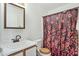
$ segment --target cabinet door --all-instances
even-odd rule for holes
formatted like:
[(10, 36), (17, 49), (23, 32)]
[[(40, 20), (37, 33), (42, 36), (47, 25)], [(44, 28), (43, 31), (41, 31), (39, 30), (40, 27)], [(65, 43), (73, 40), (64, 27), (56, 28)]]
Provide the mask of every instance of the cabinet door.
[(8, 56), (23, 56), (23, 51), (21, 52), (15, 53)]
[(27, 50), (26, 51), (26, 56), (36, 56), (36, 47), (33, 47)]
[(23, 52), (19, 52), (21, 53), (18, 53), (14, 56), (23, 56)]

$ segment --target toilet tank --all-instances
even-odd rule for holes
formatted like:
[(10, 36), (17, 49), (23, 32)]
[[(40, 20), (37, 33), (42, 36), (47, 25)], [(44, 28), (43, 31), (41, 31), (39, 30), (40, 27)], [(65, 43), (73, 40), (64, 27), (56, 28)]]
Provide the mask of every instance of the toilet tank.
[(44, 47), (43, 46), (43, 40), (42, 39), (39, 39), (35, 40), (37, 47), (38, 48)]

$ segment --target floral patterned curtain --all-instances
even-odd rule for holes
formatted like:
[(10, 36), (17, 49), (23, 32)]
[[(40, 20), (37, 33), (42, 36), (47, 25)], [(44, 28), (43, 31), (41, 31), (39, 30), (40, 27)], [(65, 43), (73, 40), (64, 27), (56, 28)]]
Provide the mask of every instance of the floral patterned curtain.
[(78, 54), (78, 37), (77, 39), (78, 36), (76, 28), (76, 24), (78, 15), (78, 9), (69, 9), (71, 10), (67, 10), (67, 11), (54, 14), (43, 17), (43, 32), (44, 30), (43, 37), (43, 47), (48, 48), (50, 49), (52, 57), (53, 56), (77, 56)]

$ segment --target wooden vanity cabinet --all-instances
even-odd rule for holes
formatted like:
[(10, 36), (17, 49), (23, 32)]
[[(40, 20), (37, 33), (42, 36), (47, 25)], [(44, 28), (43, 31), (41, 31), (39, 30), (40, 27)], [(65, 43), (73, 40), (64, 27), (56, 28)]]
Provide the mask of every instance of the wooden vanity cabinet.
[(26, 56), (36, 56), (36, 47), (32, 47), (32, 48), (26, 50), (25, 52)]
[(7, 56), (25, 56), (24, 52), (25, 54), (25, 50), (24, 49), (13, 53)]
[(13, 53), (7, 56), (36, 56), (36, 45), (33, 45), (33, 46), (26, 48), (17, 52)]

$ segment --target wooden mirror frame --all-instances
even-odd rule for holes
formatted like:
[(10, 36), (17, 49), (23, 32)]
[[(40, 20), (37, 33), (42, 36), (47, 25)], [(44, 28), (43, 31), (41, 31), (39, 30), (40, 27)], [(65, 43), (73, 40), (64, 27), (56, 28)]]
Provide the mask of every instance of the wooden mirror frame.
[(7, 8), (7, 3), (4, 3), (4, 29), (25, 29), (25, 8), (15, 4), (11, 3), (8, 4), (10, 4), (23, 9), (23, 27), (7, 27), (7, 21), (6, 23), (7, 19), (7, 10), (6, 12)]

